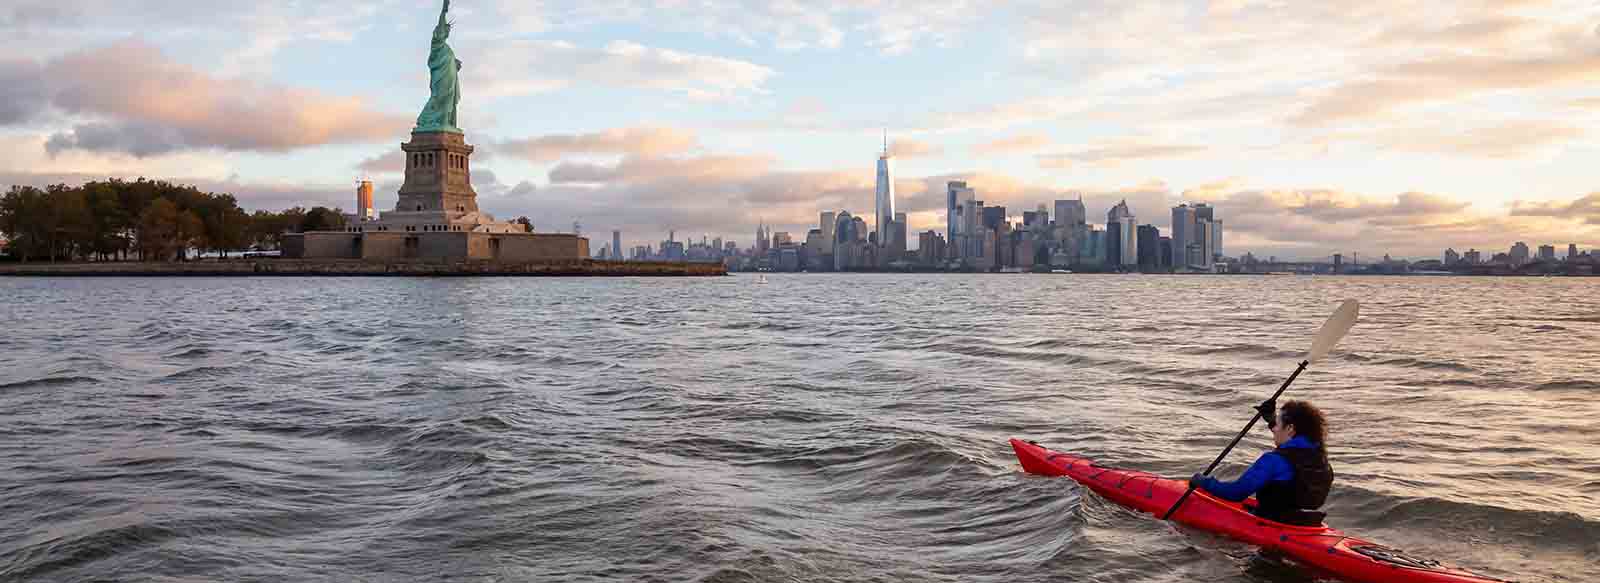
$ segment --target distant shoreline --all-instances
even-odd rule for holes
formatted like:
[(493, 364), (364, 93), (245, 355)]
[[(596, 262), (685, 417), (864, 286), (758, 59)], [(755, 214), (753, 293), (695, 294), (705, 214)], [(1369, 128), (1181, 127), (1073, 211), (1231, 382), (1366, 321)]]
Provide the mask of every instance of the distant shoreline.
[(722, 264), (679, 262), (622, 262), (587, 260), (561, 260), (515, 263), (425, 260), (401, 261), (324, 260), (314, 259), (247, 259), (243, 260), (210, 260), (186, 262), (58, 262), (0, 263), (0, 277), (233, 277), (276, 276), (309, 277), (645, 277), (710, 277), (728, 275)]

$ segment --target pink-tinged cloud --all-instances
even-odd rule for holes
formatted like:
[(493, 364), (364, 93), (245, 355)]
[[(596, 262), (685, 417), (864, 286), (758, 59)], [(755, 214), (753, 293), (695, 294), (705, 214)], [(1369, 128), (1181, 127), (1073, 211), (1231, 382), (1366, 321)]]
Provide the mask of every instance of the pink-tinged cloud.
[(1037, 160), (1041, 168), (1067, 168), (1079, 163), (1106, 166), (1114, 166), (1131, 161), (1185, 157), (1206, 151), (1208, 147), (1193, 145), (1154, 143), (1139, 141), (1128, 141), (1079, 150), (1074, 152), (1038, 155)]
[(1527, 202), (1519, 201), (1512, 203), (1511, 216), (1550, 217), (1574, 220), (1580, 220), (1589, 225), (1600, 225), (1600, 192), (1586, 195), (1569, 202)]
[(498, 154), (514, 156), (535, 163), (555, 161), (574, 154), (602, 155), (623, 154), (644, 157), (658, 157), (683, 153), (699, 147), (697, 137), (692, 132), (670, 128), (639, 127), (607, 130), (602, 132), (583, 134), (548, 135), (532, 138), (508, 140), (495, 143), (492, 148)]
[(1380, 115), (1403, 107), (1445, 100), (1455, 100), (1490, 91), (1522, 91), (1600, 81), (1600, 55), (1590, 50), (1571, 50), (1550, 57), (1530, 58), (1510, 58), (1499, 56), (1459, 55), (1384, 67), (1375, 72), (1377, 78), (1341, 84), (1324, 93), (1290, 121), (1301, 126), (1319, 126), (1359, 120)]
[(688, 53), (648, 46), (626, 41), (614, 41), (603, 47), (586, 47), (563, 41), (524, 40), (502, 41), (477, 43), (469, 48), (480, 66), (464, 68), (465, 81), (484, 95), (499, 97), (526, 95), (574, 85), (582, 85), (671, 92), (695, 99), (718, 100), (763, 93), (763, 84), (776, 74), (775, 70), (754, 63), (717, 56)]
[(100, 152), (120, 152), (142, 157), (186, 150), (264, 151), (281, 152), (323, 144), (389, 141), (403, 138), (410, 121), (408, 117), (376, 112), (363, 99), (326, 95), (312, 90), (268, 85), (242, 80), (220, 79), (171, 60), (154, 47), (136, 40), (67, 54), (30, 69), (25, 65), (0, 68), (8, 82), (43, 88), (45, 99), (31, 101), (29, 111), (0, 110), (0, 124), (45, 116), (51, 111), (93, 120), (52, 136), (46, 146), (52, 152), (74, 149)]
[(391, 152), (368, 158), (357, 164), (356, 168), (362, 172), (372, 174), (398, 174), (404, 172), (406, 163), (406, 152), (396, 150)]
[(1025, 134), (977, 144), (972, 147), (973, 154), (980, 156), (995, 156), (1033, 153), (1049, 147), (1052, 143), (1048, 137), (1037, 134)]
[(889, 143), (889, 151), (894, 157), (903, 158), (913, 158), (938, 156), (944, 154), (944, 147), (912, 139), (895, 139)]
[(551, 169), (549, 177), (552, 183), (616, 183), (633, 184), (663, 181), (676, 182), (693, 182), (742, 180), (768, 173), (776, 162), (775, 158), (754, 156), (707, 156), (690, 158), (652, 158), (626, 157), (615, 165), (564, 162)]
[(1447, 130), (1431, 128), (1400, 128), (1384, 131), (1374, 142), (1378, 146), (1399, 151), (1454, 154), (1486, 158), (1518, 158), (1581, 139), (1588, 134), (1583, 128), (1563, 122), (1530, 120), (1505, 122), (1460, 130)]

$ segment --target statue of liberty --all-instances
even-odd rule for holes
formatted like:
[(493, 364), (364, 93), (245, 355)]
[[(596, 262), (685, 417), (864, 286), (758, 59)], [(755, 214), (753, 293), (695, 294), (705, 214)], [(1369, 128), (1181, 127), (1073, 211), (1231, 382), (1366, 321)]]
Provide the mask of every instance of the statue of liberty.
[(438, 23), (434, 29), (428, 63), (430, 74), (430, 97), (418, 117), (415, 132), (432, 132), (437, 131), (463, 133), (457, 124), (457, 110), (460, 99), (460, 85), (458, 75), (463, 63), (456, 59), (454, 51), (447, 42), (453, 24), (446, 19), (450, 4), (449, 0), (444, 1)]

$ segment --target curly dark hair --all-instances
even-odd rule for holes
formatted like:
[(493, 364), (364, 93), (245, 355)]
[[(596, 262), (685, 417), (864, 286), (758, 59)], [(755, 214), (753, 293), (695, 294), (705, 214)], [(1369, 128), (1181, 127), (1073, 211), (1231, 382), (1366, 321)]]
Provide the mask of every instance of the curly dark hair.
[(1282, 404), (1279, 425), (1294, 425), (1297, 435), (1303, 436), (1319, 444), (1326, 445), (1327, 427), (1324, 415), (1317, 407), (1308, 402), (1292, 400)]

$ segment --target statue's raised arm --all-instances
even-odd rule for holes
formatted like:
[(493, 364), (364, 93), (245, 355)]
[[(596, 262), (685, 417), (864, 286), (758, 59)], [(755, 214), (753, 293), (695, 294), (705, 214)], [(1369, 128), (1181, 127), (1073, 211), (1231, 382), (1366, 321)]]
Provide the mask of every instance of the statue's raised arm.
[(428, 61), (430, 76), (430, 98), (418, 118), (415, 132), (441, 131), (460, 133), (461, 129), (457, 125), (457, 108), (460, 98), (459, 72), (460, 64), (447, 42), (453, 25), (448, 20), (449, 0), (444, 0), (438, 23), (434, 31)]

